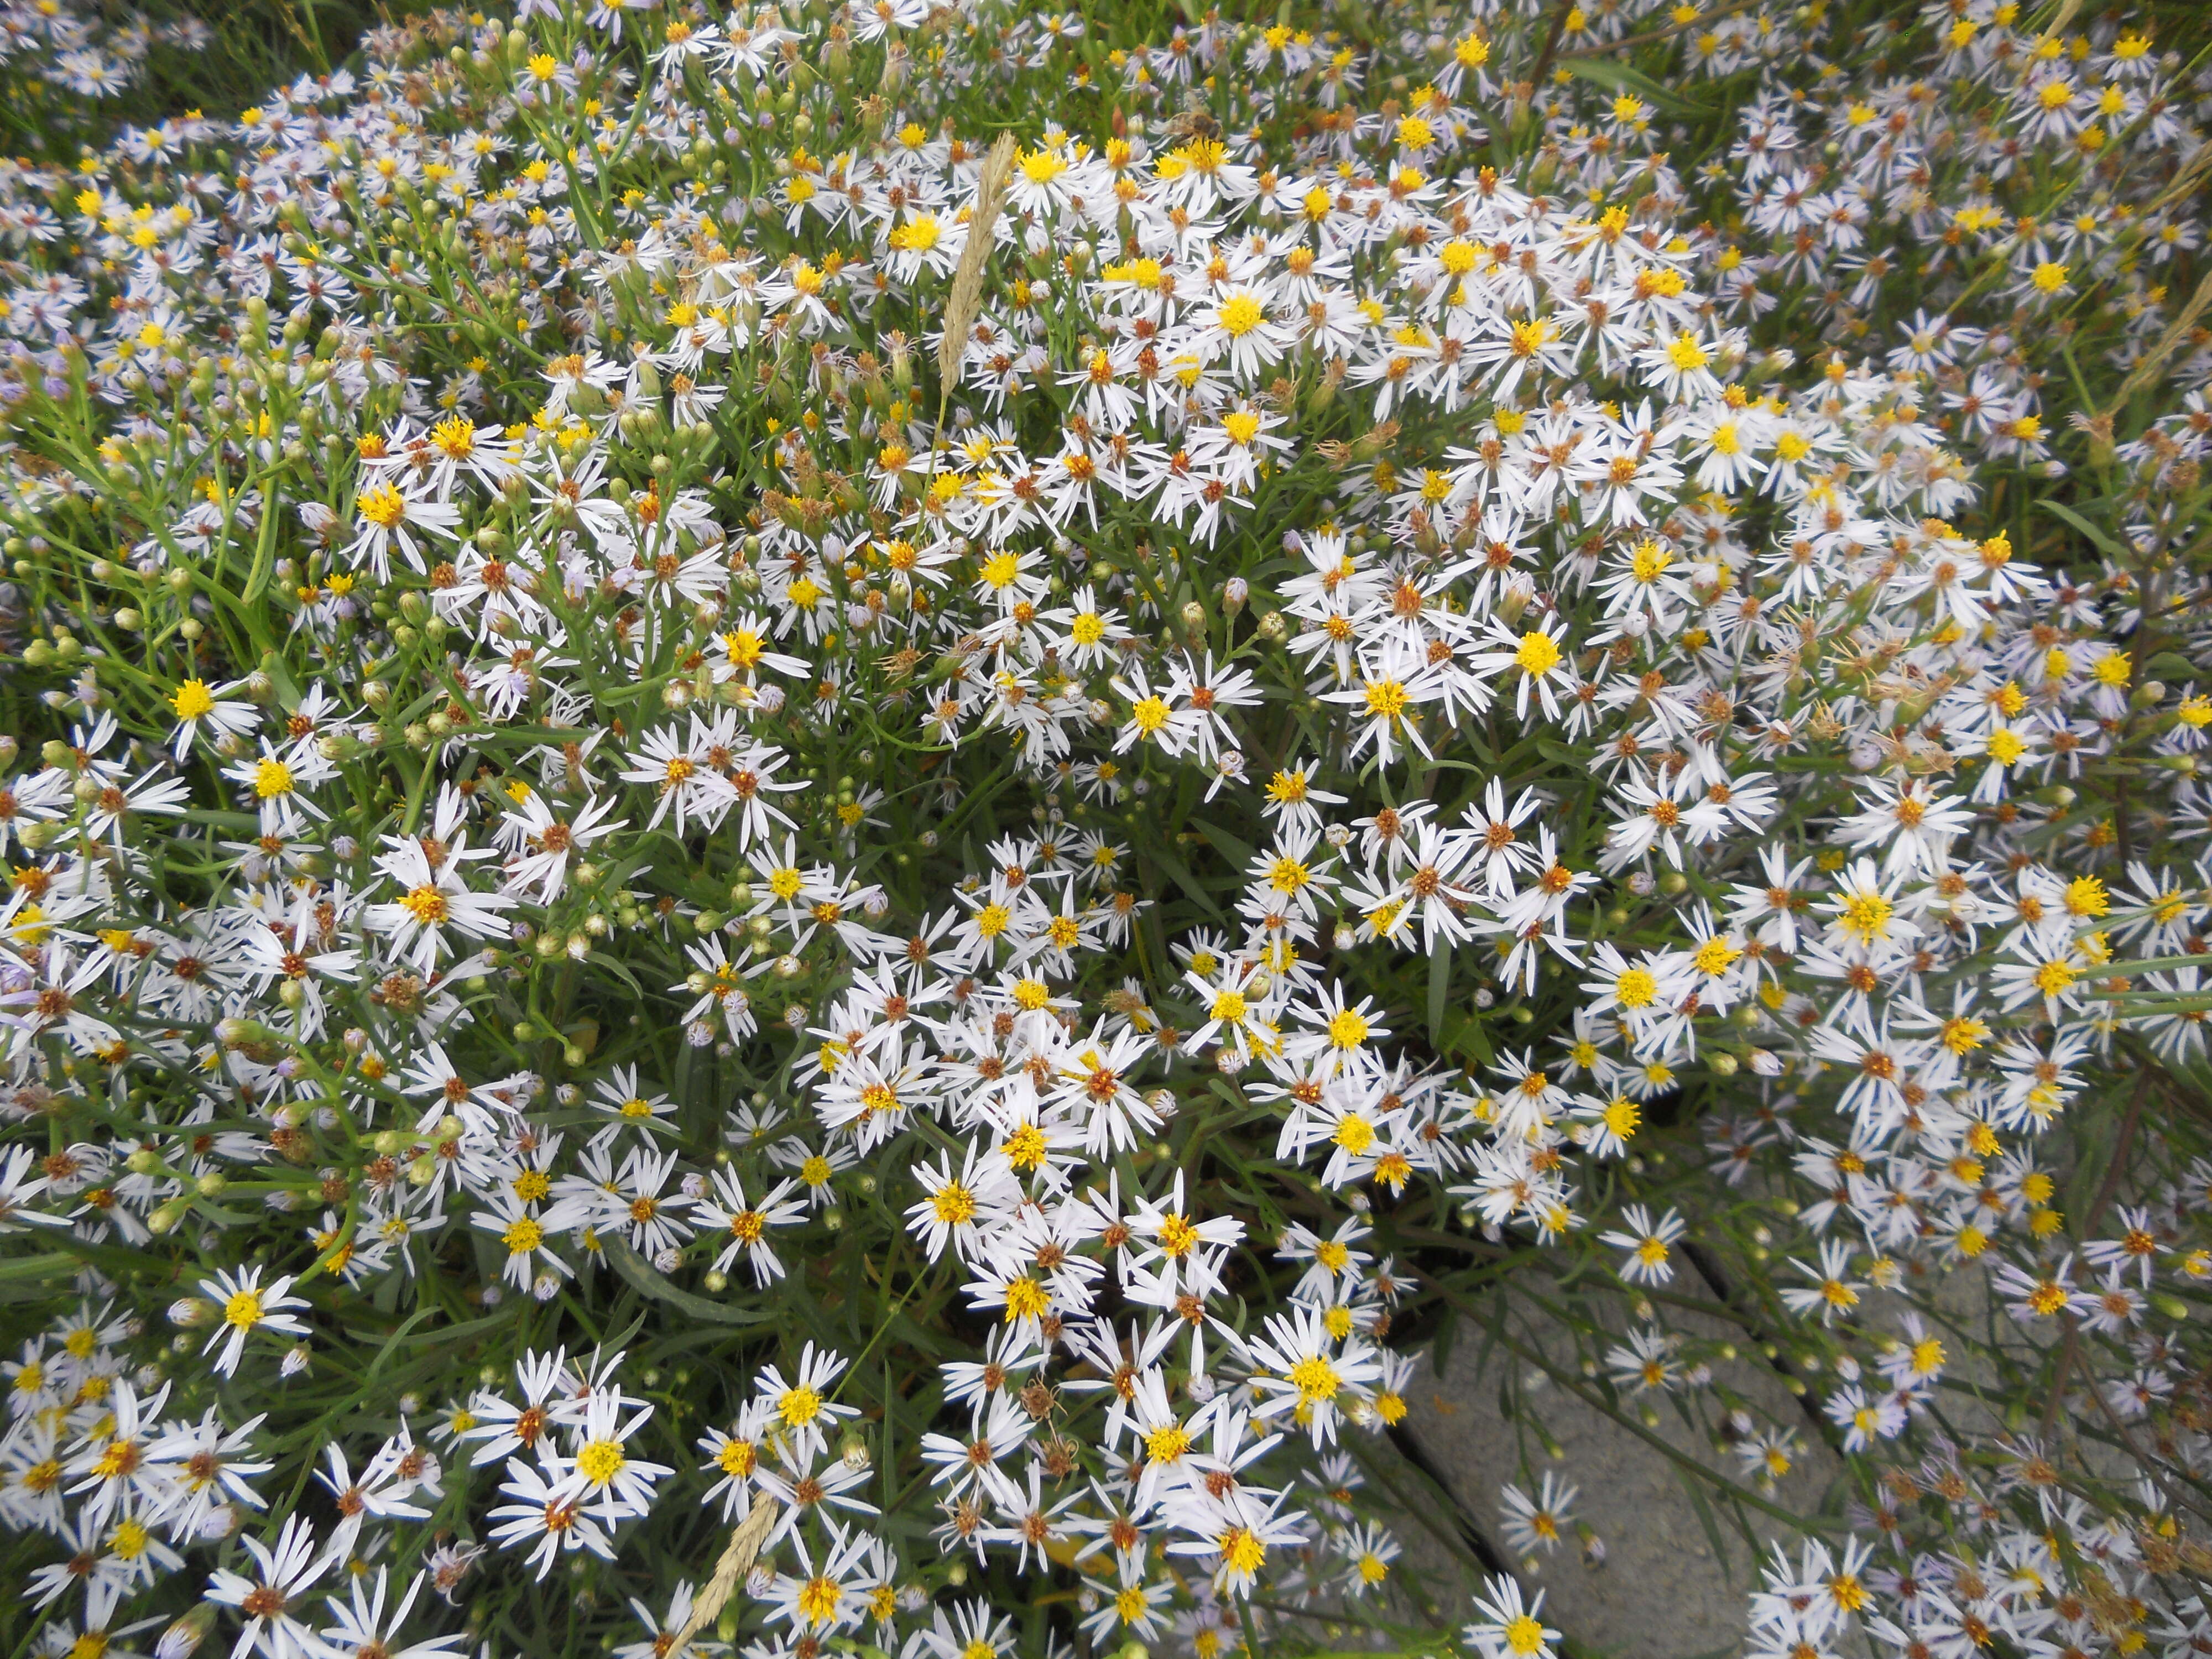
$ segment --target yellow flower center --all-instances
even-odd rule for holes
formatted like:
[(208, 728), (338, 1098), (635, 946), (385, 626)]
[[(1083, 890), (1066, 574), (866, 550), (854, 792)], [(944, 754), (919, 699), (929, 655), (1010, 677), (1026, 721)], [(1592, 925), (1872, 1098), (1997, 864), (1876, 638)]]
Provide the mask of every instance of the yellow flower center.
[(905, 224), (892, 231), (888, 240), (893, 248), (904, 251), (924, 252), (934, 247), (942, 236), (941, 227), (934, 216), (924, 213), (916, 215)]
[(972, 1192), (957, 1182), (947, 1182), (931, 1199), (932, 1208), (938, 1220), (948, 1225), (958, 1225), (970, 1221), (976, 1213), (977, 1203)]
[(1218, 312), (1218, 326), (1233, 338), (1242, 338), (1265, 322), (1265, 312), (1260, 301), (1249, 294), (1237, 294), (1222, 304)]
[(388, 531), (398, 526), (405, 516), (407, 504), (404, 497), (393, 487), (386, 483), (378, 483), (362, 492), (357, 500), (357, 510), (362, 520)]
[(778, 1408), (781, 1419), (787, 1427), (799, 1427), (812, 1422), (820, 1413), (823, 1402), (821, 1395), (811, 1386), (802, 1384), (786, 1390), (779, 1399)]
[(1024, 1123), (1015, 1129), (1006, 1139), (1000, 1149), (1011, 1166), (1018, 1170), (1034, 1170), (1044, 1163), (1048, 1148), (1042, 1130), (1034, 1123)]
[(1297, 1361), (1286, 1374), (1287, 1380), (1297, 1389), (1302, 1403), (1309, 1405), (1333, 1401), (1341, 1387), (1340, 1376), (1328, 1360), (1318, 1355)]
[(1049, 149), (1021, 155), (1018, 166), (1030, 183), (1040, 185), (1048, 185), (1066, 171), (1067, 162), (1058, 152)]
[(1264, 1562), (1266, 1547), (1262, 1540), (1249, 1528), (1232, 1526), (1217, 1539), (1217, 1546), (1229, 1570), (1238, 1577), (1255, 1574)]
[(811, 1626), (828, 1624), (834, 1616), (841, 1599), (840, 1589), (835, 1582), (827, 1577), (817, 1577), (808, 1581), (801, 1589), (797, 1601), (798, 1611), (802, 1620)]
[(1857, 891), (1846, 895), (1838, 917), (1838, 924), (1847, 934), (1864, 944), (1887, 936), (1887, 925), (1893, 908), (1889, 901), (1878, 892)]
[(1616, 981), (1614, 989), (1615, 1000), (1622, 1006), (1633, 1010), (1650, 1006), (1656, 1000), (1658, 988), (1656, 978), (1649, 970), (1639, 966), (1632, 966), (1622, 973)]
[(1515, 659), (1517, 665), (1531, 678), (1540, 678), (1557, 666), (1561, 659), (1561, 653), (1556, 642), (1546, 632), (1532, 631), (1522, 635)]
[(1150, 1431), (1146, 1437), (1146, 1454), (1148, 1461), (1159, 1463), (1172, 1463), (1179, 1460), (1188, 1449), (1190, 1438), (1180, 1425), (1172, 1423)]
[(1540, 1652), (1544, 1646), (1543, 1628), (1538, 1621), (1525, 1613), (1516, 1617), (1504, 1626), (1504, 1635), (1509, 1651), (1524, 1659)]
[(575, 1468), (594, 1488), (604, 1486), (627, 1465), (627, 1460), (619, 1442), (611, 1439), (598, 1439), (586, 1444), (575, 1456)]
[(1407, 693), (1403, 684), (1395, 680), (1368, 681), (1364, 690), (1368, 714), (1376, 718), (1395, 720), (1403, 715), (1408, 705)]
[(1012, 1323), (1023, 1319), (1039, 1319), (1048, 1310), (1049, 1298), (1042, 1285), (1032, 1278), (1024, 1276), (1010, 1280), (1006, 1288), (1006, 1322)]
[(449, 908), (446, 896), (434, 885), (425, 884), (410, 889), (399, 901), (402, 907), (419, 925), (430, 926), (441, 923), (447, 919)]
[(1741, 951), (1729, 945), (1725, 939), (1717, 937), (1705, 940), (1694, 954), (1692, 959), (1693, 965), (1701, 972), (1710, 976), (1717, 976), (1725, 972), (1733, 963), (1741, 956)]

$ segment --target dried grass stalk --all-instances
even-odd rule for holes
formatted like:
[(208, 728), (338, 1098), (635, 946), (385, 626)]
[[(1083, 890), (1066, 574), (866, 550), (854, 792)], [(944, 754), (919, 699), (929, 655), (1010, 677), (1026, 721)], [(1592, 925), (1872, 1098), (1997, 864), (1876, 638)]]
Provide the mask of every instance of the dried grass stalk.
[(1013, 167), (1018, 147), (1012, 133), (1002, 133), (988, 155), (980, 171), (977, 198), (968, 227), (967, 239), (951, 283), (938, 352), (941, 403), (949, 394), (963, 354), (967, 336), (978, 312), (986, 270), (1005, 186)]
[(694, 1601), (691, 1614), (676, 1635), (666, 1651), (680, 1659), (687, 1644), (700, 1629), (718, 1617), (737, 1588), (749, 1574), (781, 1512), (774, 1500), (757, 1495), (747, 1516), (732, 1532), (708, 1582)]
[(2212, 273), (2208, 273), (2183, 309), (2172, 320), (2148, 354), (2133, 369), (2107, 407), (2104, 418), (2108, 421), (2154, 379), (2212, 302)]

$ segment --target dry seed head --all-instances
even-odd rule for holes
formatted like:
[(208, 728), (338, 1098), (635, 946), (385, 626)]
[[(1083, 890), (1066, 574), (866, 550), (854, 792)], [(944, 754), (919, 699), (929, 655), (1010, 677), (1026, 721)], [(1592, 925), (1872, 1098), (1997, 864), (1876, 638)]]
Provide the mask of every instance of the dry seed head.
[(1005, 186), (1013, 167), (1018, 146), (1011, 132), (1000, 134), (980, 169), (976, 198), (968, 229), (968, 238), (950, 290), (937, 356), (942, 398), (948, 396), (956, 376), (967, 337), (979, 309), (985, 270)]

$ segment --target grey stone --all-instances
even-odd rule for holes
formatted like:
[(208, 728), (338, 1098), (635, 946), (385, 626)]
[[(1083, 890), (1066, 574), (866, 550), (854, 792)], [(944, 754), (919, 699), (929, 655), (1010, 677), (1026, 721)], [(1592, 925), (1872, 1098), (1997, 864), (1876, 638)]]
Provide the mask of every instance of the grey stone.
[[(1410, 1394), (1409, 1431), (1422, 1457), (1529, 1589), (1543, 1589), (1545, 1618), (1583, 1654), (1622, 1659), (1692, 1659), (1737, 1653), (1746, 1630), (1748, 1594), (1759, 1579), (1753, 1554), (1778, 1539), (1795, 1548), (1796, 1530), (1755, 1510), (1739, 1511), (1648, 1439), (1577, 1395), (1580, 1362), (1557, 1337), (1546, 1337), (1538, 1321), (1516, 1317), (1514, 1339), (1542, 1352), (1567, 1379), (1555, 1382), (1524, 1361), (1494, 1350), (1483, 1360), (1475, 1335), (1462, 1332), (1441, 1375), (1425, 1356)], [(1716, 1379), (1779, 1421), (1801, 1427), (1801, 1456), (1770, 1500), (1792, 1513), (1820, 1511), (1840, 1468), (1776, 1370), (1741, 1350), (1737, 1359), (1714, 1361)], [(1571, 1515), (1602, 1541), (1601, 1560), (1569, 1535), (1554, 1552), (1516, 1559), (1503, 1541), (1499, 1491), (1510, 1482), (1532, 1492), (1547, 1468), (1579, 1488)], [(1656, 1404), (1660, 1421), (1644, 1431), (1682, 1458), (1742, 1486), (1739, 1462), (1716, 1446), (1717, 1423), (1686, 1422), (1672, 1400), (1655, 1394), (1623, 1401), (1632, 1413)], [(1673, 1328), (1725, 1337), (1729, 1327), (1670, 1308)], [(1500, 1409), (1501, 1381), (1516, 1397), (1515, 1420)], [(1534, 1426), (1539, 1423), (1562, 1455), (1552, 1457)]]

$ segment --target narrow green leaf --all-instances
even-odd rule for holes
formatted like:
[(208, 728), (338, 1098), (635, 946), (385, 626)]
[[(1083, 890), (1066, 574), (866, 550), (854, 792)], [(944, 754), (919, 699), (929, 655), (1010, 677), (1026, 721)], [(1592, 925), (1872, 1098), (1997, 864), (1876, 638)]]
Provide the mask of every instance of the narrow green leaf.
[(76, 1259), (65, 1255), (49, 1254), (12, 1257), (0, 1261), (0, 1283), (66, 1276), (76, 1269), (79, 1264)]
[(1564, 65), (1571, 74), (1617, 91), (1633, 93), (1664, 112), (1687, 115), (1711, 114), (1710, 107), (1683, 97), (1638, 71), (1619, 63), (1595, 58), (1569, 59)]
[(1438, 1045), (1439, 1049), (1449, 1057), (1469, 1057), (1481, 1064), (1489, 1064), (1495, 1056), (1481, 1020), (1460, 1009), (1446, 1008), (1443, 1035)]
[(663, 1302), (694, 1317), (725, 1325), (751, 1326), (772, 1322), (774, 1316), (765, 1311), (747, 1311), (678, 1289), (646, 1263), (624, 1239), (602, 1237), (602, 1249), (617, 1274), (648, 1299)]
[(1213, 898), (1201, 885), (1186, 864), (1163, 844), (1146, 845), (1139, 855), (1150, 858), (1174, 884), (1217, 920), (1226, 921), (1224, 914)]
[(1257, 855), (1252, 844), (1218, 826), (1201, 819), (1193, 819), (1194, 825), (1225, 857), (1241, 870), (1248, 866)]
[(1431, 1369), (1441, 1377), (1447, 1372), (1456, 1335), (1457, 1320), (1454, 1311), (1447, 1308), (1443, 1313), (1431, 1344), (1430, 1354)]
[(40, 1255), (14, 1258), (0, 1262), (0, 1304), (31, 1301), (54, 1293), (53, 1281), (67, 1278), (81, 1266), (76, 1259), (62, 1252)]
[(2116, 559), (2126, 560), (2130, 555), (2118, 542), (2071, 508), (2055, 501), (2045, 499), (2039, 505), (2074, 528), (2088, 539), (2098, 550)]

